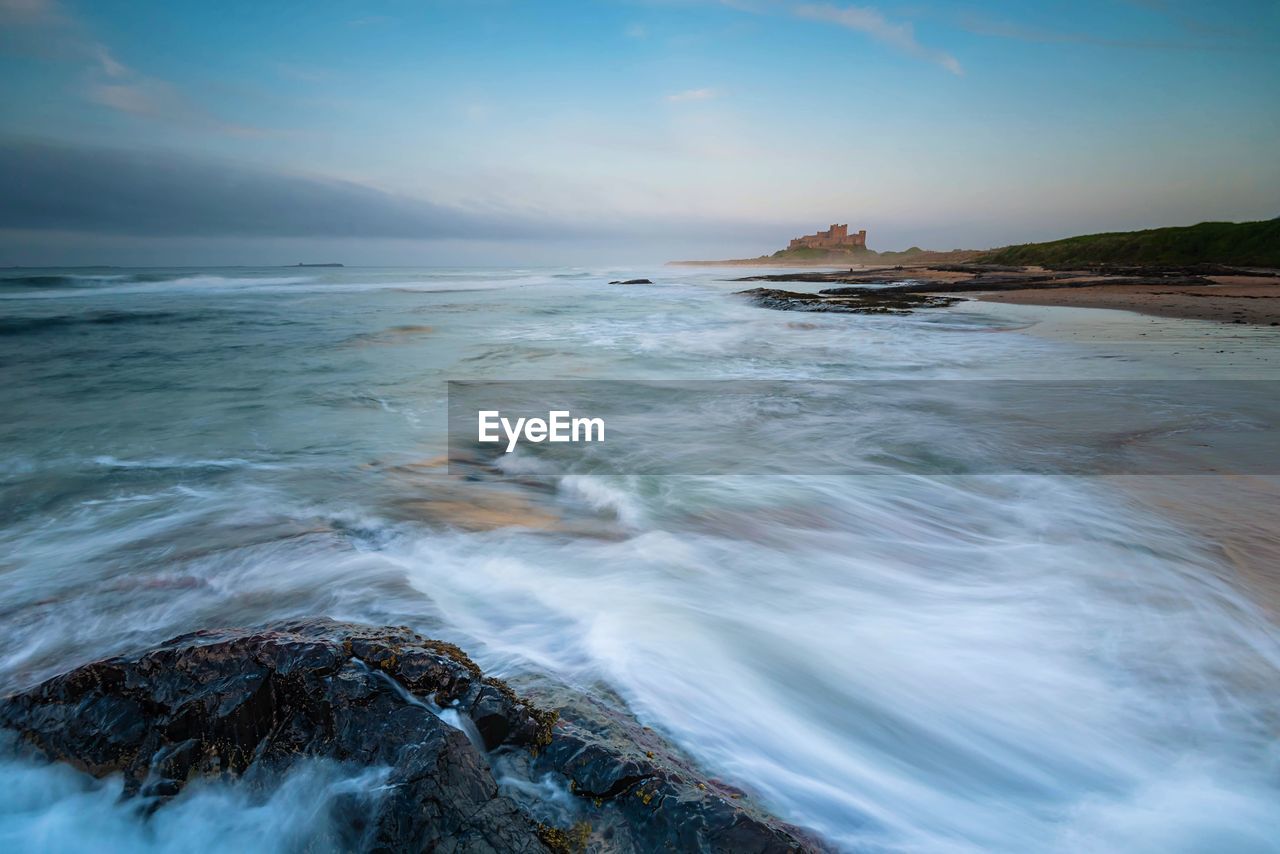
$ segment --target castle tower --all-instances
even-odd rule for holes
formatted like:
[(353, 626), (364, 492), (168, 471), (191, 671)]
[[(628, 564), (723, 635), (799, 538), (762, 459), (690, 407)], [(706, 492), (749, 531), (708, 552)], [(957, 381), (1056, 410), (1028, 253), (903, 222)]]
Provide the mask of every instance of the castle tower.
[(853, 235), (849, 234), (847, 224), (832, 223), (827, 230), (791, 239), (788, 249), (811, 248), (815, 249), (826, 248), (866, 247), (866, 230), (862, 230)]

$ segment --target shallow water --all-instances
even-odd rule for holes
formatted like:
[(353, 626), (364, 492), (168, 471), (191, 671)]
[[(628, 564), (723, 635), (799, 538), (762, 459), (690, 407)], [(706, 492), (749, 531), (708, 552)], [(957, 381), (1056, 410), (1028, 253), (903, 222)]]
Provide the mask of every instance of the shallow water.
[[(1280, 851), (1276, 692), (1280, 687), (1280, 635), (1230, 578), (1211, 542), (1133, 501), (1107, 477), (886, 475), (873, 477), (564, 475), (536, 484), (461, 481), (444, 474), (446, 379), (778, 379), (1165, 378), (1212, 369), (1213, 362), (1174, 363), (1163, 354), (1027, 333), (1008, 307), (971, 304), (899, 318), (798, 314), (750, 307), (715, 270), (231, 270), (0, 272), (0, 412), (0, 687), (10, 691), (102, 655), (138, 648), (196, 628), (312, 614), (410, 626), (464, 645), (487, 671), (532, 682), (545, 675), (585, 687), (601, 680), (708, 769), (845, 849), (875, 851)], [(144, 823), (109, 782), (95, 783), (68, 770), (11, 762), (0, 767), (0, 838), (14, 848), (79, 849), (90, 817), (103, 849), (213, 850), (338, 844), (313, 822), (317, 801), (296, 794), (318, 786), (376, 794), (377, 778), (310, 766), (265, 801), (233, 787), (200, 787)], [(646, 276), (659, 285), (608, 287), (607, 280)], [(202, 833), (177, 832), (190, 819)]]

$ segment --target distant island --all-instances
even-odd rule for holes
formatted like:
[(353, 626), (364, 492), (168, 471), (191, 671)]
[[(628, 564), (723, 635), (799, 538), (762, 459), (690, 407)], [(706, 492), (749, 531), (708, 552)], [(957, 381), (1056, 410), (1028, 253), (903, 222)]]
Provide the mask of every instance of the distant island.
[(827, 230), (792, 239), (786, 249), (754, 258), (711, 261), (672, 261), (673, 265), (710, 266), (851, 266), (877, 264), (973, 263), (1055, 267), (1119, 264), (1138, 265), (1215, 264), (1267, 267), (1280, 267), (1280, 218), (1245, 223), (1205, 222), (1195, 225), (1084, 235), (1047, 242), (1007, 246), (999, 249), (934, 251), (913, 247), (900, 252), (876, 252), (866, 247), (866, 231), (848, 235), (847, 226), (833, 225)]
[(341, 263), (300, 263), (292, 266), (301, 267), (312, 267), (335, 268), (341, 268), (345, 265)]

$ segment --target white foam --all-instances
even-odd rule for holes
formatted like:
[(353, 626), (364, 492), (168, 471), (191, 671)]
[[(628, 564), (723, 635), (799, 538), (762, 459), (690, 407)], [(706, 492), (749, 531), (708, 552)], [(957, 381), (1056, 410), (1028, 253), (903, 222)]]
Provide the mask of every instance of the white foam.
[(329, 811), (337, 798), (355, 795), (372, 801), (379, 796), (387, 778), (388, 769), (346, 770), (327, 762), (304, 761), (286, 775), (282, 784), (264, 794), (247, 785), (192, 781), (178, 797), (149, 816), (141, 802), (121, 798), (123, 785), (119, 775), (98, 782), (64, 765), (37, 765), (11, 760), (0, 763), (0, 849), (10, 851), (73, 852), (93, 851), (114, 854), (204, 852), (342, 851), (345, 846), (331, 825)]

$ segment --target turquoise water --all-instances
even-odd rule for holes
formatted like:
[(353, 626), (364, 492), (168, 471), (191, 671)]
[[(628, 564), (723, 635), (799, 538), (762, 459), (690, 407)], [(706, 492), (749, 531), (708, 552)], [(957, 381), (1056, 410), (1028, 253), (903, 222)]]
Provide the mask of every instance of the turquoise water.
[[(462, 644), (489, 671), (533, 684), (545, 678), (613, 688), (643, 722), (660, 730), (717, 775), (849, 851), (1280, 851), (1275, 697), (1280, 686), (1280, 636), (1249, 599), (1229, 585), (1218, 552), (1192, 531), (1137, 505), (1106, 479), (1026, 476), (736, 477), (568, 476), (467, 481), (445, 474), (445, 381), (461, 379), (931, 379), (1166, 376), (1158, 364), (1023, 332), (1006, 316), (972, 305), (896, 318), (765, 311), (740, 299), (723, 271), (699, 269), (239, 269), (2, 271), (0, 278), (0, 688), (14, 690), (97, 657), (141, 647), (193, 629), (310, 614), (409, 626)], [(117, 799), (118, 783), (10, 761), (0, 769), (0, 839), (25, 848), (212, 850), (323, 845), (316, 793), (379, 785), (376, 773), (353, 778), (316, 766), (262, 803), (231, 786), (199, 787), (146, 823)], [(653, 286), (608, 286), (608, 280), (644, 276)]]

